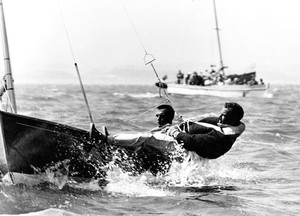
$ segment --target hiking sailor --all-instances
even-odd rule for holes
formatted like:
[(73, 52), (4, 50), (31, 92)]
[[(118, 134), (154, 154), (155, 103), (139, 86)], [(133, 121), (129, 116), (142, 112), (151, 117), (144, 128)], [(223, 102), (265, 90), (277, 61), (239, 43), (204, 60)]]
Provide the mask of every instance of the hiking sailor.
[(194, 151), (200, 156), (204, 158), (211, 159), (215, 159), (223, 155), (230, 150), (232, 146), (236, 140), (242, 133), (245, 129), (245, 124), (241, 122), (244, 114), (243, 108), (239, 104), (235, 103), (225, 103), (223, 108), (219, 117), (208, 117), (196, 122), (186, 121), (178, 125), (170, 127), (166, 133), (167, 134), (175, 138), (179, 143), (183, 143), (183, 148), (189, 151)]

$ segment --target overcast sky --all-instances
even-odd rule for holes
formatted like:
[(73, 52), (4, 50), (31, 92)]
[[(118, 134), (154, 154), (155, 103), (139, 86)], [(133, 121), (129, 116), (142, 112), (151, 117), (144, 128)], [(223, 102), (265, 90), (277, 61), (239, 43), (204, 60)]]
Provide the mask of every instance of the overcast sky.
[[(64, 0), (3, 0), (4, 5), (12, 65), (15, 83), (23, 83), (34, 82), (49, 83), (56, 82), (65, 83), (69, 82), (78, 83), (72, 53), (79, 66), (84, 83), (115, 84), (151, 84), (156, 82), (156, 77), (151, 67), (144, 64), (145, 51), (153, 55), (156, 59), (154, 65), (160, 77), (168, 73), (170, 81), (180, 68), (183, 72), (196, 71), (204, 71), (212, 64), (219, 64), (212, 0)], [(256, 69), (258, 78), (264, 78), (265, 82), (276, 83), (300, 83), (300, 0), (216, 0), (219, 22), (224, 63), (228, 67), (228, 73), (243, 73)], [(67, 31), (71, 44), (71, 50), (66, 36)]]

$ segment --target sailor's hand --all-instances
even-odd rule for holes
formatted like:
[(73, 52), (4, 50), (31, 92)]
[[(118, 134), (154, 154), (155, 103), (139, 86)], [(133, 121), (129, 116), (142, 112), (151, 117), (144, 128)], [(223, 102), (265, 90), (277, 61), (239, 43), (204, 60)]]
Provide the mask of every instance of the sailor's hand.
[(170, 127), (166, 133), (166, 134), (175, 138), (177, 138), (178, 134), (181, 132), (179, 128), (177, 127), (179, 126), (173, 126), (171, 127)]
[(187, 121), (182, 122), (180, 125), (179, 123), (179, 127), (182, 131), (187, 132), (189, 131), (189, 122)]

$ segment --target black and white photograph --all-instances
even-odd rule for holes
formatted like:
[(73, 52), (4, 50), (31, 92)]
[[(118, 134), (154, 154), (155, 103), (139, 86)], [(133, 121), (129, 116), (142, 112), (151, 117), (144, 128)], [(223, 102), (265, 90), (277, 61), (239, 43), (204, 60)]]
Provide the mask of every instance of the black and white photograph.
[(83, 216), (145, 216), (149, 215), (208, 216), (298, 216), (300, 211), (300, 104), (299, 100), (300, 90), (300, 1), (295, 0), (58, 0), (0, 0), (0, 133), (0, 215), (41, 216), (51, 215)]

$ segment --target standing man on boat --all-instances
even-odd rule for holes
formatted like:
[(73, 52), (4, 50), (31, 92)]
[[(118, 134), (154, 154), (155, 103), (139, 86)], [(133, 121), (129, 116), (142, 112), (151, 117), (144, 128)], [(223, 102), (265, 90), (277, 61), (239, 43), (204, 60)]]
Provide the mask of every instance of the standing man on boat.
[(245, 129), (245, 124), (241, 120), (244, 114), (243, 108), (237, 103), (226, 103), (222, 109), (219, 117), (211, 117), (205, 118), (197, 122), (186, 121), (178, 125), (170, 127), (166, 133), (171, 136), (175, 138), (179, 143), (183, 143), (183, 148), (189, 151), (194, 151), (200, 156), (204, 158), (211, 159), (215, 159), (223, 155), (230, 150), (232, 146), (238, 137), (242, 134)]
[(184, 76), (184, 75), (181, 71), (180, 69), (177, 75), (177, 84), (183, 84), (183, 81), (182, 83)]

